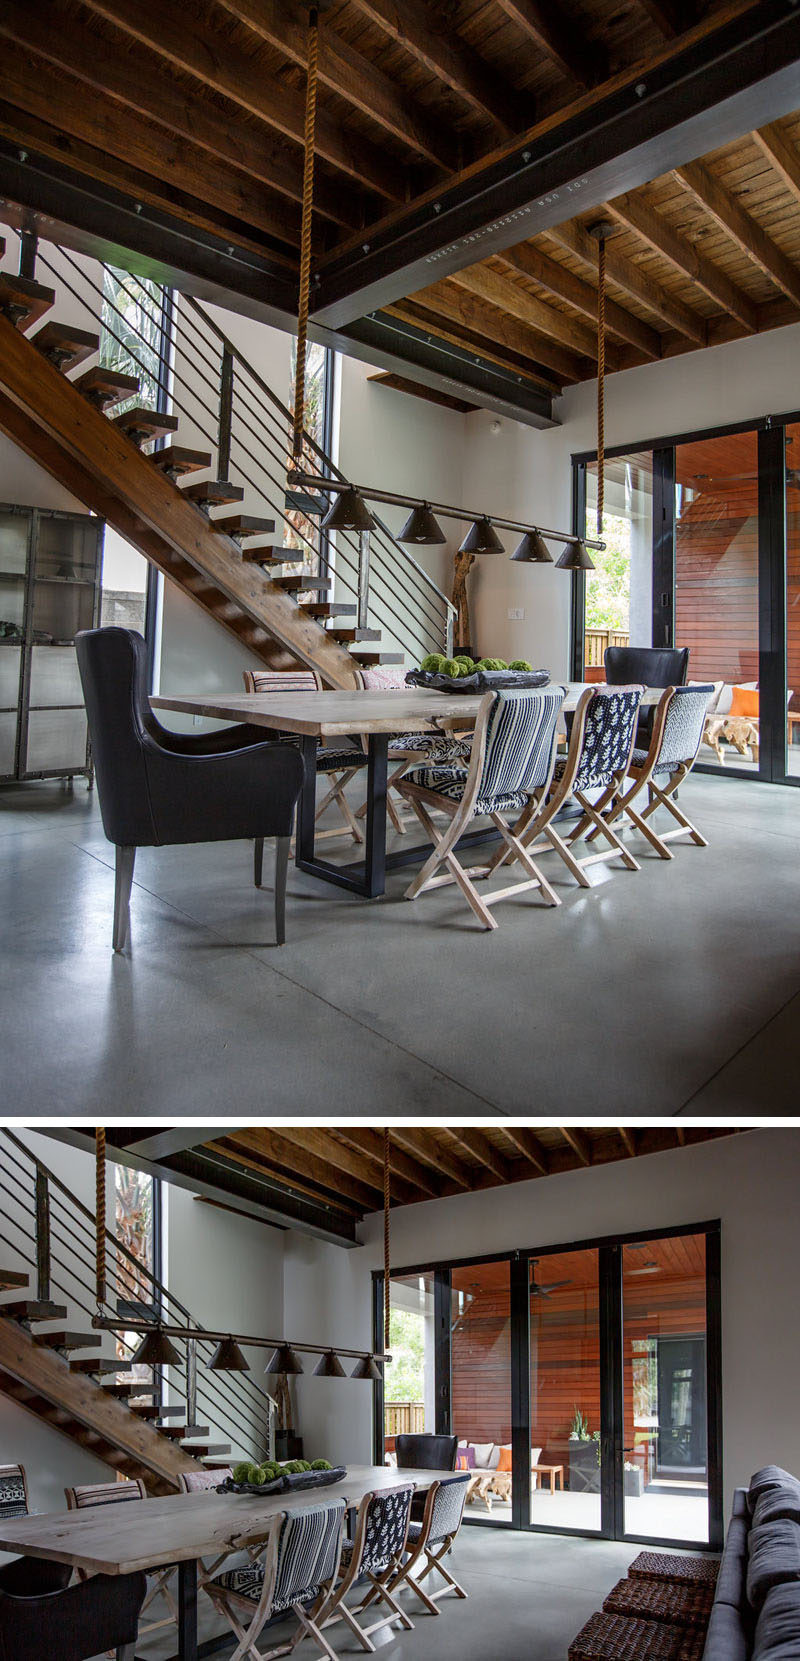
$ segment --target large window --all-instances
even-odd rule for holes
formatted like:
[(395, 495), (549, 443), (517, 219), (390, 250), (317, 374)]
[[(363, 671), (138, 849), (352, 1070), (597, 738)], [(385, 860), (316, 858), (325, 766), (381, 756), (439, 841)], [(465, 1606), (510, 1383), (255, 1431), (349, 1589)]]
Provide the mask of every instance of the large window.
[[(391, 1361), (376, 1391), (376, 1458), (394, 1460), (398, 1433), (431, 1431), (458, 1436), (458, 1466), (468, 1474), (466, 1521), (476, 1524), (712, 1546), (722, 1539), (719, 1225), (707, 1224), (696, 1228), (507, 1253), (489, 1259), (427, 1266), (391, 1276)], [(380, 1347), (382, 1335), (382, 1276), (375, 1274), (375, 1344)]]
[[(153, 1283), (160, 1275), (160, 1186), (157, 1180), (145, 1173), (119, 1164), (114, 1164), (114, 1235), (122, 1249), (117, 1256), (117, 1295), (120, 1312), (146, 1319), (155, 1317), (158, 1312)], [(116, 1349), (123, 1373), (130, 1372), (129, 1357), (139, 1338), (137, 1332), (132, 1329), (121, 1333), (117, 1340)], [(136, 1367), (133, 1373), (144, 1382), (152, 1382), (149, 1369)]]
[[(305, 431), (319, 448), (329, 455), (331, 447), (333, 353), (317, 343), (308, 342), (306, 359), (304, 423)], [(319, 554), (325, 557), (325, 533), (320, 533), (318, 517), (307, 517), (299, 510), (288, 509), (283, 529), (283, 547), (298, 549), (298, 563), (312, 565)], [(296, 340), (292, 336), (290, 358), (290, 400), (293, 404), (296, 370)], [(315, 472), (320, 472), (320, 460), (311, 447), (305, 444), (303, 463)]]
[[(714, 684), (696, 766), (703, 770), (778, 783), (800, 783), (800, 418), (788, 415), (607, 453), (603, 549), (592, 554), (596, 570), (573, 577), (573, 676), (591, 681), (602, 680), (604, 652), (610, 644), (689, 647), (689, 679)], [(596, 537), (597, 460), (591, 455), (575, 457), (575, 529)]]

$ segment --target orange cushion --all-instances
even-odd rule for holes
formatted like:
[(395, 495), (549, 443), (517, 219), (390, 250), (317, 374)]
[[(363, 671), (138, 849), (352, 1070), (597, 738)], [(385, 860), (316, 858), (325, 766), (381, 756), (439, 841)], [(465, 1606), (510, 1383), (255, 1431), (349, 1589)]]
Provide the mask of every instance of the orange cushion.
[(512, 1453), (511, 1448), (501, 1447), (499, 1460), (497, 1470), (510, 1472), (512, 1469)]
[(759, 691), (734, 685), (732, 689), (731, 707), (728, 713), (731, 717), (759, 718)]

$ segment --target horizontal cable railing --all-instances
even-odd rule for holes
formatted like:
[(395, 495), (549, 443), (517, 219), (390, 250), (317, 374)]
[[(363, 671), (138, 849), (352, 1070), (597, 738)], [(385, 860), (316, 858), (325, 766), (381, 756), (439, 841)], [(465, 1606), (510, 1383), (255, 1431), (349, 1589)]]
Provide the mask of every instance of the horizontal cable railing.
[[(171, 319), (172, 342), (169, 366), (154, 357), (151, 334), (161, 326), (160, 303), (140, 277), (109, 266), (88, 266), (59, 246), (47, 254), (40, 249), (38, 259), (51, 276), (97, 323), (101, 318), (107, 340), (114, 343), (116, 358), (142, 377), (144, 389), (140, 402), (154, 401), (183, 418), (191, 430), (181, 430), (181, 443), (198, 442), (211, 452), (218, 477), (246, 489), (248, 513), (259, 509), (278, 521), (274, 558), (313, 577), (334, 579), (333, 604), (354, 603), (357, 629), (379, 628), (383, 637), (381, 649), (395, 649), (416, 661), (429, 650), (452, 651), (454, 605), (379, 516), (367, 538), (345, 531), (335, 532), (335, 548), (330, 548), (315, 515), (309, 518), (286, 497), (286, 475), (289, 462), (291, 412), (200, 303), (191, 296), (176, 296)], [(342, 481), (344, 476), (308, 432), (300, 465)], [(114, 277), (115, 302), (108, 276)], [(328, 505), (320, 495), (320, 512)]]
[[(120, 1318), (119, 1330), (114, 1332), (114, 1353), (103, 1348), (103, 1332), (96, 1331), (98, 1351), (103, 1360), (119, 1358), (119, 1378), (135, 1380), (144, 1392), (159, 1388), (158, 1372), (163, 1371), (172, 1404), (184, 1404), (187, 1427), (205, 1418), (214, 1441), (221, 1439), (231, 1443), (232, 1457), (264, 1457), (274, 1446), (274, 1401), (248, 1374), (207, 1371), (216, 1343), (198, 1336), (185, 1340), (185, 1366), (154, 1370), (156, 1375), (133, 1365), (132, 1357), (142, 1335), (126, 1330), (125, 1317), (158, 1320), (199, 1333), (203, 1329), (183, 1303), (109, 1229), (105, 1230), (106, 1313)], [(70, 1321), (99, 1314), (96, 1296), (96, 1240), (94, 1215), (12, 1131), (0, 1131), (2, 1158), (0, 1162), (0, 1243), (32, 1273), (31, 1297), (66, 1302)]]

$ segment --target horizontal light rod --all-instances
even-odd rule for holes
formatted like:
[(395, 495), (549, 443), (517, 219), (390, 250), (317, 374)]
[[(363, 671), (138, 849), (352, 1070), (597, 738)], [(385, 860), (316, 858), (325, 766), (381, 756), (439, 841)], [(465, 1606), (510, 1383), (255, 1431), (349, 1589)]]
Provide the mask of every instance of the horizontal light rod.
[(118, 1333), (135, 1332), (144, 1334), (155, 1330), (169, 1337), (185, 1340), (209, 1341), (217, 1343), (232, 1337), (240, 1346), (263, 1348), (272, 1350), (284, 1346), (300, 1352), (323, 1355), (332, 1350), (338, 1355), (356, 1359), (383, 1359), (383, 1352), (341, 1347), (335, 1343), (323, 1344), (290, 1341), (284, 1338), (274, 1339), (243, 1335), (227, 1331), (218, 1331), (165, 1324), (149, 1320), (94, 1316), (91, 1323), (94, 1329)]
[(606, 546), (604, 541), (546, 528), (537, 524), (530, 524), (430, 501), (425, 497), (392, 492), (359, 485), (354, 486), (347, 482), (292, 469), (288, 475), (289, 486), (314, 489), (327, 493), (343, 493), (354, 488), (364, 499), (386, 504), (412, 508), (423, 502), (436, 514), (469, 523), (488, 518), (495, 527), (521, 533), (536, 530), (542, 537), (571, 544), (583, 541), (585, 547), (603, 551)]

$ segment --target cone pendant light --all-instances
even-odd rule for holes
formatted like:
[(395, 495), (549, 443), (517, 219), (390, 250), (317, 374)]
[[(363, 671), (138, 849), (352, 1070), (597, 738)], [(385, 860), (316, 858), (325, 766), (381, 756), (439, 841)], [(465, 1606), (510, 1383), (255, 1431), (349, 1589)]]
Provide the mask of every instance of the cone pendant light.
[(428, 503), (425, 502), (413, 509), (398, 536), (399, 541), (417, 545), (435, 545), (444, 544), (447, 538), (436, 520)]
[(244, 1372), (250, 1371), (250, 1366), (243, 1354), (241, 1348), (233, 1337), (229, 1337), (220, 1341), (208, 1363), (208, 1370)]
[(347, 1376), (340, 1360), (332, 1348), (323, 1354), (314, 1370), (314, 1376), (330, 1378), (343, 1378)]
[(146, 1333), (131, 1359), (131, 1365), (153, 1366), (172, 1365), (181, 1365), (182, 1357), (163, 1331), (158, 1327)]
[(590, 571), (595, 569), (594, 564), (582, 539), (578, 538), (567, 544), (563, 553), (556, 563), (557, 569), (572, 571)]
[(373, 1356), (365, 1356), (358, 1361), (350, 1377), (354, 1379), (377, 1381), (381, 1380), (383, 1376), (380, 1367)]
[(265, 1373), (272, 1373), (296, 1376), (303, 1373), (303, 1367), (299, 1357), (289, 1344), (284, 1343), (278, 1346), (272, 1353), (264, 1369)]
[(337, 495), (322, 522), (322, 530), (348, 530), (363, 531), (375, 528), (375, 521), (360, 492), (351, 487)]
[(553, 563), (553, 558), (547, 545), (537, 529), (524, 533), (516, 549), (511, 557), (513, 561), (528, 563)]
[(492, 554), (504, 552), (503, 545), (489, 518), (485, 516), (474, 521), (459, 547), (459, 552), (478, 554)]

